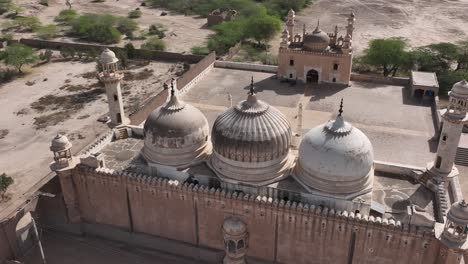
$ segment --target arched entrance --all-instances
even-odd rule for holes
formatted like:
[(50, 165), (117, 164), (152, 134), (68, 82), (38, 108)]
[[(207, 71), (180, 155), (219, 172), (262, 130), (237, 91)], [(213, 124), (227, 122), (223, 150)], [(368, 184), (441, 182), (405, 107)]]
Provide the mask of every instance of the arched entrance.
[(319, 74), (316, 70), (312, 69), (313, 70), (309, 70), (307, 73), (306, 80), (307, 78), (307, 83), (318, 83), (319, 78)]

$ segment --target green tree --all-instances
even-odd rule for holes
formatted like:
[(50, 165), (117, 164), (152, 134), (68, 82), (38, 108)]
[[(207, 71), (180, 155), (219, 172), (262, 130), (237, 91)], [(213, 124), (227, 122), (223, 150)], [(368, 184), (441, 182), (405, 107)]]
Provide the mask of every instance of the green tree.
[(449, 71), (438, 73), (437, 75), (440, 88), (439, 93), (440, 95), (447, 96), (448, 92), (449, 91), (450, 91), (453, 85), (457, 82), (464, 79), (467, 80), (468, 78), (468, 71), (464, 70), (460, 70), (456, 71)]
[(135, 58), (135, 49), (134, 45), (130, 42), (126, 44), (124, 48), (125, 48), (126, 52), (128, 58), (131, 59)]
[(410, 63), (410, 56), (406, 50), (406, 42), (399, 38), (390, 38), (388, 39), (377, 39), (371, 40), (369, 44), (369, 48), (365, 50), (364, 55), (362, 58), (362, 62), (377, 67), (381, 67), (383, 71), (383, 75), (386, 77), (390, 75), (394, 76), (400, 67), (407, 67)]
[(2, 173), (0, 176), (0, 200), (3, 200), (5, 197), (6, 192), (9, 186), (13, 184), (14, 182), (13, 178), (9, 177), (6, 173)]
[(116, 28), (118, 18), (114, 16), (110, 15), (103, 15), (87, 14), (79, 17), (75, 19), (71, 22), (72, 30), (73, 34), (74, 34), (81, 38), (89, 41), (93, 41), (103, 43), (116, 43), (120, 41), (121, 37), (121, 33)]
[(33, 50), (29, 47), (22, 44), (14, 44), (9, 46), (8, 46), (3, 53), (2, 56), (3, 59), (5, 64), (10, 65), (14, 67), (18, 70), (19, 73), (23, 73), (21, 69), (25, 64), (29, 64), (34, 63), (38, 59)]
[(245, 29), (246, 27), (246, 33), (245, 31), (246, 36), (255, 39), (258, 43), (260, 45), (262, 41), (267, 41), (271, 39), (276, 33), (280, 31), (281, 27), (281, 21), (276, 17), (265, 14), (261, 14), (263, 15), (254, 16), (249, 19), (246, 24)]
[(157, 37), (153, 37), (149, 39), (146, 42), (140, 46), (142, 47), (140, 48), (149, 50), (164, 51), (166, 48), (166, 46), (165, 42)]

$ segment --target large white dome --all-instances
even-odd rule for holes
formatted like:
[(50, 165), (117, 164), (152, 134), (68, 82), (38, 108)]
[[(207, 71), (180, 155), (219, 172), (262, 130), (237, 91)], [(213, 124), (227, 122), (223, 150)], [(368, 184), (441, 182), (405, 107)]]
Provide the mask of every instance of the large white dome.
[(373, 148), (369, 140), (365, 134), (344, 120), (340, 113), (337, 118), (310, 130), (304, 137), (300, 145), (298, 162), (296, 169), (296, 175), (299, 181), (312, 189), (327, 193), (340, 194), (348, 194), (361, 193), (365, 190), (370, 190), (372, 184), (373, 174)]
[(211, 143), (209, 139), (209, 127), (207, 119), (200, 110), (178, 99), (173, 87), (169, 101), (162, 106), (153, 111), (148, 117), (144, 126), (145, 138), (142, 153), (146, 160), (150, 163), (169, 166), (180, 167), (185, 167), (195, 162), (205, 159), (211, 151)]

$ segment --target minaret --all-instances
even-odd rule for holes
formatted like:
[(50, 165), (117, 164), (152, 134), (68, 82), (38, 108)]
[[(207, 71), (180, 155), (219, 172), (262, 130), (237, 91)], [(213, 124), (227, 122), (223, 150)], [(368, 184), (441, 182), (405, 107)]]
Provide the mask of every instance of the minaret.
[(440, 246), (438, 255), (436, 259), (436, 264), (449, 264), (460, 263), (461, 258), (463, 258), (463, 254), (467, 251), (468, 247), (467, 239), (468, 233), (468, 205), (464, 200), (453, 203), (448, 213), (444, 223), (436, 223), (435, 228), (435, 236), (440, 242)]
[(111, 126), (117, 126), (123, 124), (128, 124), (129, 122), (128, 118), (125, 116), (121, 91), (120, 82), (123, 78), (123, 74), (118, 71), (118, 60), (114, 52), (106, 48), (100, 56), (99, 61), (102, 67), (102, 71), (99, 75), (99, 79), (104, 83), (106, 91), (108, 102), (109, 110), (109, 114), (111, 122)]
[(294, 36), (295, 18), (295, 11), (292, 9), (290, 9), (288, 13), (288, 16), (286, 24), (287, 25), (287, 29), (289, 33), (289, 41), (292, 42), (294, 41)]
[(72, 223), (78, 223), (81, 221), (81, 217), (78, 204), (78, 198), (75, 193), (73, 178), (73, 170), (79, 162), (78, 158), (74, 157), (71, 153), (72, 144), (65, 135), (57, 134), (51, 142), (50, 150), (54, 153), (54, 161), (50, 165), (50, 169), (57, 174), (61, 187), (67, 211), (68, 220)]
[(348, 23), (346, 27), (347, 33), (345, 33), (351, 37), (351, 40), (353, 36), (353, 32), (355, 28), (354, 25), (355, 19), (356, 21), (355, 15), (352, 11), (347, 20), (348, 22)]
[(449, 93), (449, 106), (441, 113), (443, 121), (435, 162), (429, 165), (430, 170), (429, 171), (436, 176), (434, 180), (441, 182), (446, 180), (446, 178), (452, 175), (454, 176), (458, 173), (454, 165), (455, 158), (459, 142), (464, 124), (468, 122), (467, 113), (468, 87), (468, 82), (464, 80), (454, 84), (454, 85)]

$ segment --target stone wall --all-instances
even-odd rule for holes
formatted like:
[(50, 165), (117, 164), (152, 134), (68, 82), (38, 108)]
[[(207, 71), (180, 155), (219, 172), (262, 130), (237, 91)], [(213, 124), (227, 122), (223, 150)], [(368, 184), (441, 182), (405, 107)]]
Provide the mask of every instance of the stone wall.
[(403, 85), (405, 86), (410, 84), (410, 79), (406, 77), (387, 77), (372, 75), (353, 73), (351, 73), (351, 81), (368, 82), (380, 84), (397, 85)]
[(227, 61), (218, 61), (220, 60), (216, 61), (214, 65), (215, 67), (233, 69), (263, 72), (276, 73), (278, 69), (278, 66), (267, 65), (250, 63), (246, 63)]
[[(47, 49), (60, 50), (64, 48), (71, 48), (78, 51), (87, 51), (91, 49), (95, 49), (99, 52), (106, 48), (110, 48), (113, 50), (120, 50), (125, 52), (125, 49), (119, 47), (103, 45), (95, 44), (82, 43), (70, 42), (63, 42), (42, 40), (36, 39), (27, 39), (23, 38), (18, 41), (23, 44), (31, 47), (43, 49)], [(158, 51), (139, 49), (135, 49), (135, 59), (154, 60), (161, 61), (178, 62), (182, 61), (190, 63), (197, 63), (203, 59), (203, 56), (197, 55), (184, 54), (169, 52)]]
[[(206, 75), (213, 66), (216, 59), (216, 54), (213, 52), (205, 57), (195, 65), (191, 67), (189, 71), (185, 72), (181, 77), (177, 79), (177, 89), (180, 91), (185, 92), (199, 81), (199, 79)], [(131, 124), (138, 125), (145, 121), (148, 115), (155, 109), (163, 104), (167, 100), (168, 96), (168, 90), (164, 90), (149, 100), (136, 111), (130, 114)]]
[[(109, 226), (130, 234), (144, 234), (180, 242), (184, 245), (201, 249), (185, 252), (191, 257), (215, 263), (219, 260), (219, 254), (212, 254), (210, 258), (199, 256), (206, 248), (215, 252), (222, 252), (223, 246), (221, 227), (225, 218), (232, 216), (240, 217), (248, 226), (249, 238), (249, 248), (247, 253), (250, 258), (273, 262), (290, 263), (386, 263), (434, 263), (439, 251), (439, 245), (432, 232), (424, 232), (412, 226), (407, 226), (393, 220), (359, 214), (358, 212), (336, 211), (332, 209), (299, 203), (233, 192), (190, 184), (181, 184), (176, 181), (128, 173), (116, 173), (107, 169), (92, 169), (81, 165), (74, 169), (73, 176), (79, 197), (79, 203), (82, 219), (88, 225), (99, 224)], [(166, 250), (164, 246), (158, 250)], [(176, 245), (175, 241), (171, 247)]]

